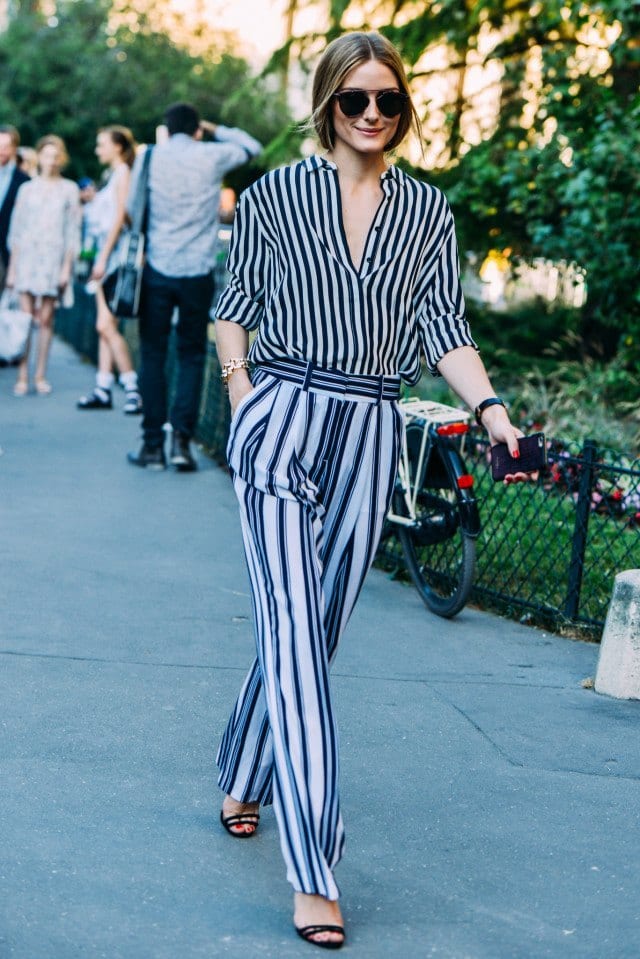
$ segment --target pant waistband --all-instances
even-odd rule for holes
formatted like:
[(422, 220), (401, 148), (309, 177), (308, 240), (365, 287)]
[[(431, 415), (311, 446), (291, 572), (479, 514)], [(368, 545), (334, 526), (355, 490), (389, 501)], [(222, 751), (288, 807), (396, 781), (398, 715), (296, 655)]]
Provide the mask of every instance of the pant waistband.
[(334, 369), (327, 369), (302, 361), (289, 359), (258, 363), (257, 368), (286, 381), (296, 384), (304, 390), (311, 390), (342, 394), (347, 397), (371, 399), (378, 403), (384, 400), (397, 400), (400, 395), (401, 376), (368, 375), (350, 374)]

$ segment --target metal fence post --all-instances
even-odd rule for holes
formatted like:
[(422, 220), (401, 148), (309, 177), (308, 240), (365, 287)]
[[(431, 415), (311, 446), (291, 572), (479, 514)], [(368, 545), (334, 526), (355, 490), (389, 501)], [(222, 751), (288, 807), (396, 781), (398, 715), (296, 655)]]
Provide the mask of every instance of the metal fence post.
[(582, 462), (572, 544), (571, 558), (569, 567), (567, 592), (563, 614), (567, 619), (574, 620), (578, 616), (589, 519), (591, 510), (591, 497), (594, 486), (595, 474), (595, 465), (597, 461), (597, 446), (593, 440), (585, 440), (581, 455)]

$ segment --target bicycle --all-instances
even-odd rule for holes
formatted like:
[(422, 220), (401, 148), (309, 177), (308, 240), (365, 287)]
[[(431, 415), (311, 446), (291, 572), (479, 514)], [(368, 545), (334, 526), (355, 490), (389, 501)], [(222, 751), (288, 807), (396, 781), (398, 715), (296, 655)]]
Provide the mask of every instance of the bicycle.
[(431, 401), (410, 398), (399, 401), (405, 420), (405, 434), (392, 505), (387, 517), (388, 523), (395, 526), (409, 573), (423, 601), (431, 611), (445, 618), (453, 617), (463, 608), (470, 594), (475, 570), (476, 540), (481, 528), (478, 507), (473, 489), (474, 479), (466, 470), (463, 458), (464, 439), (469, 429), (470, 414), (466, 411)]

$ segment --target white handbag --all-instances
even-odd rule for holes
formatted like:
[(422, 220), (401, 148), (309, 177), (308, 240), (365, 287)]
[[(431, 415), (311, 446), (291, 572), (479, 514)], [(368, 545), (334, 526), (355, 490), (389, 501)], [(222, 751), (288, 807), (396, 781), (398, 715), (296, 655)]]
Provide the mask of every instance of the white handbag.
[(20, 309), (18, 296), (12, 289), (5, 289), (0, 297), (0, 359), (9, 363), (20, 359), (24, 356), (31, 327), (32, 319), (31, 314)]

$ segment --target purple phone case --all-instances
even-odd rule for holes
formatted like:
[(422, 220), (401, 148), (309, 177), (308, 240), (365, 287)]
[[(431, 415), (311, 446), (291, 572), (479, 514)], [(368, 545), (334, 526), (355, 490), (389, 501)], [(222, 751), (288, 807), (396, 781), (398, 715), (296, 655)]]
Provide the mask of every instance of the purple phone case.
[(503, 480), (506, 475), (521, 472), (531, 472), (545, 468), (547, 461), (547, 451), (544, 433), (540, 432), (519, 439), (520, 458), (511, 458), (506, 444), (497, 444), (491, 447), (491, 467), (493, 480)]

